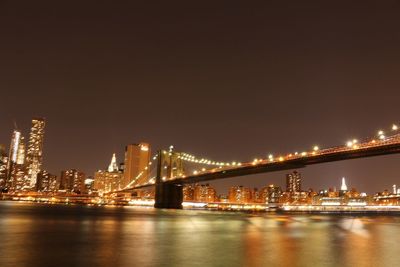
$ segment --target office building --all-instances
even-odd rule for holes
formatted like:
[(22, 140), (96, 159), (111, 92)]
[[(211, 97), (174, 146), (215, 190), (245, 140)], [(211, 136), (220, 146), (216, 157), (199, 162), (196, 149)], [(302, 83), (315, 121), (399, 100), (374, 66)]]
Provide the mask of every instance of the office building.
[(293, 194), (297, 192), (301, 192), (301, 175), (299, 172), (295, 171), (291, 173), (286, 175), (286, 192), (288, 192), (291, 194)]
[(148, 165), (150, 161), (151, 154), (150, 149), (150, 145), (146, 143), (140, 143), (138, 144), (131, 144), (126, 147), (125, 152), (124, 173), (123, 178), (121, 183), (121, 187), (123, 188), (130, 184), (130, 183), (142, 173), (142, 175), (140, 175), (140, 179), (147, 181), (149, 174), (149, 169), (147, 169)]
[(245, 187), (241, 186), (235, 186), (230, 188), (228, 196), (230, 204), (231, 203), (240, 203), (245, 204), (243, 203), (248, 203), (252, 202), (252, 194), (250, 188)]
[(183, 188), (183, 201), (189, 201), (187, 202), (194, 201), (194, 191), (195, 187), (191, 184), (187, 185), (186, 184)]
[(7, 173), (7, 167), (8, 157), (5, 151), (5, 146), (2, 144), (0, 144), (0, 191), (4, 189), (6, 187)]
[(215, 202), (216, 200), (216, 190), (213, 188), (208, 184), (196, 184), (194, 190), (193, 195), (193, 200), (196, 202), (204, 202), (202, 203)]
[(64, 190), (67, 192), (79, 194), (86, 193), (85, 178), (86, 178), (85, 173), (82, 172), (75, 169), (71, 169), (71, 170), (62, 171), (61, 173), (60, 182), (60, 190)]
[(7, 165), (7, 175), (6, 187), (11, 191), (16, 191), (27, 190), (27, 180), (26, 173), (25, 156), (26, 150), (24, 138), (19, 130), (14, 130), (11, 141), (10, 146), (9, 153), (9, 157)]
[(57, 176), (51, 174), (45, 170), (43, 170), (38, 173), (37, 177), (36, 190), (40, 192), (56, 192), (58, 189), (58, 185)]
[(282, 191), (280, 187), (272, 184), (268, 186), (263, 188), (262, 193), (263, 199), (265, 202), (266, 203), (271, 204), (275, 204), (280, 203), (280, 198), (282, 194)]
[(27, 153), (26, 157), (27, 171), (27, 176), (29, 180), (29, 185), (32, 189), (35, 188), (36, 183), (38, 174), (41, 170), (43, 158), (43, 146), (44, 136), (45, 120), (42, 118), (33, 118), (32, 121), (32, 125), (29, 138)]
[(112, 157), (110, 165), (109, 165), (107, 170), (100, 170), (95, 173), (94, 177), (94, 181), (93, 188), (99, 192), (99, 193), (103, 193), (122, 189), (121, 184), (123, 177), (123, 172), (119, 170), (116, 159), (116, 157), (115, 152)]

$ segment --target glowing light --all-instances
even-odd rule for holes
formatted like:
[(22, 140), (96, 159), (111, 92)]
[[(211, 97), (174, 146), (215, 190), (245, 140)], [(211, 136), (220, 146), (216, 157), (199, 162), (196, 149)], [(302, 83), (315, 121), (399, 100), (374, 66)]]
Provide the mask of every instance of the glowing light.
[(314, 151), (318, 151), (319, 149), (319, 147), (318, 146), (314, 146), (313, 149)]
[(302, 151), (301, 156), (306, 156), (307, 154), (307, 152), (303, 152)]
[(395, 124), (392, 125), (392, 130), (395, 131), (399, 130), (398, 129), (398, 126)]
[(346, 144), (347, 147), (351, 148), (353, 146), (353, 142), (352, 141), (348, 141)]
[(280, 162), (284, 161), (284, 158), (283, 157), (279, 157), (279, 161), (282, 161)]

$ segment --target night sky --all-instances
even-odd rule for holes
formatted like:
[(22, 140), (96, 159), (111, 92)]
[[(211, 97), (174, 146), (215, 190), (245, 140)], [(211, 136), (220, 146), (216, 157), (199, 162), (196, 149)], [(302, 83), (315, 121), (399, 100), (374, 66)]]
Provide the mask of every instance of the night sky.
[[(96, 169), (107, 167), (114, 151), (119, 161), (123, 160), (124, 146), (129, 143), (148, 141), (154, 150), (174, 145), (179, 150), (221, 161), (244, 161), (263, 156), (309, 149), (316, 144), (322, 147), (344, 144), (348, 139), (372, 136), (380, 129), (387, 129), (400, 120), (400, 1), (303, 1), (240, 1), (159, 1), (34, 1), (0, 0), (0, 142), (9, 145), (15, 119), (27, 138), (32, 116), (44, 116), (47, 120), (45, 140), (44, 168), (56, 174), (66, 168), (79, 168), (91, 176)], [(301, 171), (304, 177), (304, 187), (317, 189), (338, 186), (342, 176), (347, 177), (348, 185), (370, 193), (388, 188), (394, 183), (400, 184), (400, 156), (393, 155), (306, 167)], [(262, 186), (272, 183), (284, 184), (284, 171), (260, 175), (222, 180), (212, 183), (221, 194), (231, 185)]]

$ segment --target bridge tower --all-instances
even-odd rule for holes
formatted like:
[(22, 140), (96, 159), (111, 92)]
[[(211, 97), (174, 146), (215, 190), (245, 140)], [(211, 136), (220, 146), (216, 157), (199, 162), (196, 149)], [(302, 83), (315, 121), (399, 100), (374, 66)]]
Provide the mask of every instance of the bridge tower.
[(173, 151), (172, 145), (169, 150), (170, 151), (160, 150), (158, 154), (157, 173), (155, 187), (155, 208), (178, 209), (182, 209), (183, 195), (183, 186), (180, 184), (170, 183), (166, 183), (172, 178), (178, 176), (182, 176), (184, 173), (183, 162), (181, 159), (181, 154)]

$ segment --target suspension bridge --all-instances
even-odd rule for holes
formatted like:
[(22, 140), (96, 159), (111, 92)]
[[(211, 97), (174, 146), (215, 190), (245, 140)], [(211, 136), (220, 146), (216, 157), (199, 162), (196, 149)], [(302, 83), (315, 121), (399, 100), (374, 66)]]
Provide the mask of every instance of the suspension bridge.
[[(152, 186), (155, 187), (155, 208), (171, 208), (178, 209), (182, 208), (183, 192), (183, 185), (187, 184), (214, 180), (255, 174), (302, 168), (310, 165), (361, 158), (400, 153), (400, 133), (397, 125), (393, 125), (391, 130), (387, 134), (383, 131), (379, 131), (375, 137), (362, 140), (353, 139), (342, 145), (328, 148), (322, 148), (315, 146), (311, 149), (307, 151), (295, 152), (277, 156), (271, 154), (264, 158), (257, 158), (251, 161), (245, 162), (221, 162), (199, 157), (183, 152), (176, 152), (172, 146), (167, 150), (160, 150), (152, 159), (146, 168), (123, 189), (116, 192), (128, 192)], [(199, 167), (189, 173), (184, 168), (189, 164)], [(156, 172), (155, 176), (151, 176), (152, 172)]]

